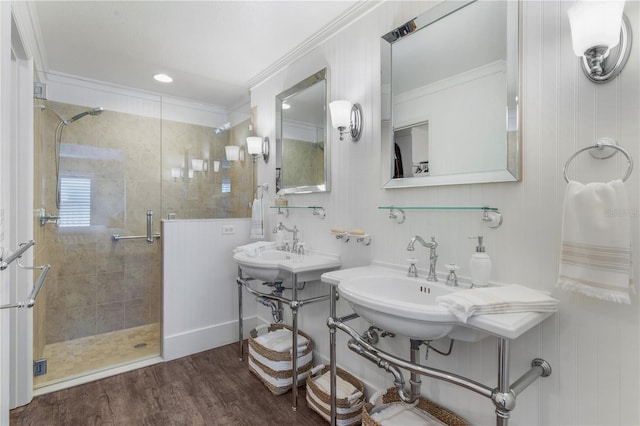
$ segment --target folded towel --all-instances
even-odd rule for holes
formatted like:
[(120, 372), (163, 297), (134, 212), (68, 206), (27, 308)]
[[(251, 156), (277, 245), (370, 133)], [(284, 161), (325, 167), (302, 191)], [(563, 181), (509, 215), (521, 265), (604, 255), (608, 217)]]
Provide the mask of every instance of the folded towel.
[(476, 315), (533, 312), (553, 312), (557, 311), (558, 300), (538, 291), (519, 285), (509, 285), (498, 287), (475, 288), (453, 292), (447, 295), (437, 297), (436, 300), (439, 305), (446, 308), (461, 321), (466, 323), (469, 317)]
[[(352, 384), (338, 376), (336, 376), (336, 395), (338, 399), (347, 399), (350, 403), (363, 396), (361, 391), (360, 391)], [(330, 394), (330, 372), (327, 372), (314, 380), (314, 382), (318, 387), (318, 388), (328, 395)]]
[(245, 245), (236, 247), (233, 251), (235, 253), (240, 252), (245, 252), (248, 256), (255, 257), (259, 255), (264, 251), (275, 248), (275, 242), (263, 241), (259, 241)]
[(254, 199), (252, 206), (252, 213), (250, 227), (250, 238), (260, 240), (264, 239), (263, 213), (262, 208), (262, 199)]
[(571, 180), (567, 186), (564, 201), (558, 287), (609, 301), (629, 304), (631, 287), (631, 232), (627, 193), (623, 183), (620, 179), (607, 183), (590, 183), (586, 185)]
[[(278, 352), (291, 351), (292, 347), (292, 332), (287, 329), (279, 329), (255, 338), (255, 341), (261, 345), (267, 348)], [(308, 344), (308, 339), (298, 334), (297, 345), (297, 354), (305, 350)]]
[(379, 411), (375, 412), (370, 415), (371, 419), (384, 426), (389, 425), (416, 426), (443, 425), (446, 423), (443, 423), (425, 411), (417, 408), (413, 406), (402, 403), (393, 403)]

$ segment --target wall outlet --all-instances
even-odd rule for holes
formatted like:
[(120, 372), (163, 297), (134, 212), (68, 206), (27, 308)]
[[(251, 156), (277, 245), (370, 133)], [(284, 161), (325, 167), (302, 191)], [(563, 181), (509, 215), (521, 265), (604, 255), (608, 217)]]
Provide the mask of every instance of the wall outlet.
[(233, 225), (223, 225), (222, 228), (222, 234), (224, 235), (235, 234), (235, 226)]

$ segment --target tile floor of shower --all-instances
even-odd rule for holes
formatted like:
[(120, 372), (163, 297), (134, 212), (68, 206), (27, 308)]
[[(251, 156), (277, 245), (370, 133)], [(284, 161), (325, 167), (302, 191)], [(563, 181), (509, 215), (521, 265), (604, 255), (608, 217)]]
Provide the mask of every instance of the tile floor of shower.
[(34, 377), (34, 388), (38, 389), (53, 384), (124, 365), (160, 355), (160, 323), (154, 323), (145, 325), (52, 344), (47, 344), (44, 349), (43, 358), (47, 360), (47, 374)]

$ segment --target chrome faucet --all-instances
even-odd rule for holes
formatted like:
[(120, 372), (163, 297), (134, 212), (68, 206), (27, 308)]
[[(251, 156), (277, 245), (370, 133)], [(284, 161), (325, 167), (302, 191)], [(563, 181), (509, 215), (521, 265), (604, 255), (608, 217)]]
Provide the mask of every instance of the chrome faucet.
[(290, 252), (297, 253), (300, 247), (303, 251), (305, 249), (299, 245), (298, 233), (299, 231), (295, 225), (292, 229), (287, 227), (281, 221), (273, 230), (272, 232), (275, 233), (282, 230), (292, 233), (293, 244), (290, 248)]
[(422, 237), (416, 235), (411, 238), (407, 247), (407, 251), (414, 251), (414, 245), (416, 241), (423, 245), (425, 247), (430, 249), (430, 263), (427, 281), (434, 282), (438, 282), (436, 275), (436, 264), (438, 256), (436, 251), (438, 244), (436, 241), (434, 236), (431, 237), (431, 241), (427, 243)]

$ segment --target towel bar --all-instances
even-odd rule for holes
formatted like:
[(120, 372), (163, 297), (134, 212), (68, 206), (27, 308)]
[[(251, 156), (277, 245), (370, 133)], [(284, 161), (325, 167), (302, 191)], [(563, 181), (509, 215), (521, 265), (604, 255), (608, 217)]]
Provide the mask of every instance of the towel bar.
[(567, 183), (570, 181), (568, 174), (568, 167), (571, 162), (576, 156), (585, 151), (589, 150), (591, 155), (595, 158), (600, 159), (605, 159), (609, 158), (615, 154), (615, 152), (609, 153), (603, 151), (607, 148), (611, 148), (620, 152), (628, 159), (628, 169), (622, 180), (624, 182), (629, 178), (633, 170), (633, 162), (629, 153), (622, 147), (618, 146), (616, 142), (608, 138), (601, 138), (594, 145), (583, 148), (577, 151), (572, 155), (569, 158), (564, 165), (563, 170), (564, 178)]

